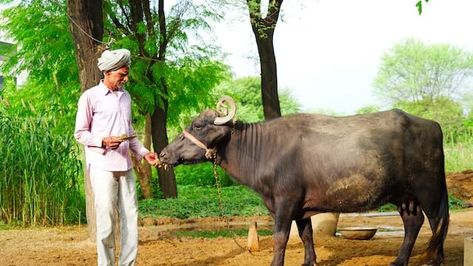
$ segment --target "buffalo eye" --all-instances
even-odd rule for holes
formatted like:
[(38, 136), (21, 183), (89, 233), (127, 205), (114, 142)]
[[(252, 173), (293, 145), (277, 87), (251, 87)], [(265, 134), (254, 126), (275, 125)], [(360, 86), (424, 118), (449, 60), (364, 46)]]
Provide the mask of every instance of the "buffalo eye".
[(203, 128), (204, 126), (204, 124), (202, 123), (195, 123), (193, 126), (194, 129), (199, 130)]

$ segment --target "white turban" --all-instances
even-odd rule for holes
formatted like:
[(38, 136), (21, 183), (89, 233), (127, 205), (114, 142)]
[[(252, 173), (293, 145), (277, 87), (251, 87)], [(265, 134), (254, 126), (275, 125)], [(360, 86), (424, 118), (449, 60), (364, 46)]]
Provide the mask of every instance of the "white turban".
[(129, 66), (131, 62), (131, 55), (129, 50), (125, 49), (119, 49), (115, 50), (105, 50), (102, 54), (100, 58), (98, 59), (98, 63), (97, 65), (101, 72), (117, 69), (123, 66)]

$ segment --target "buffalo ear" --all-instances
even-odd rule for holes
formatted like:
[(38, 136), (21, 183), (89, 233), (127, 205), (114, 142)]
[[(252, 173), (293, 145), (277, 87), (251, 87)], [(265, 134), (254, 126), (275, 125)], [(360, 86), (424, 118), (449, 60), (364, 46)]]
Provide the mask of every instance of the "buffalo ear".
[[(223, 96), (219, 101), (217, 104), (217, 108), (216, 109), (218, 116), (219, 117), (215, 118), (214, 123), (216, 125), (222, 125), (228, 122), (233, 119), (236, 113), (236, 105), (234, 101), (231, 97), (227, 96)], [(226, 102), (229, 106), (229, 108), (223, 106)]]

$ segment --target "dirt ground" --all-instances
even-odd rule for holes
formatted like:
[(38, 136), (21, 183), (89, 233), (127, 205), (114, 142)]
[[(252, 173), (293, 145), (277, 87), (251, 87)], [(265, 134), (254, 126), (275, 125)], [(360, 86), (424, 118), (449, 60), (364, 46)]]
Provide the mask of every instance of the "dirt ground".
[[(213, 219), (197, 219), (184, 221), (168, 220), (141, 220), (139, 250), (137, 265), (269, 265), (272, 258), (272, 240), (270, 236), (260, 236), (260, 251), (251, 254), (245, 249), (247, 242), (246, 237), (218, 238), (212, 239), (204, 238), (178, 237), (173, 233), (177, 230), (192, 230), (225, 227), (225, 222)], [(86, 226), (72, 226), (70, 227), (36, 228), (0, 231), (0, 265), (96, 265), (95, 244), (88, 240)], [(399, 216), (379, 216), (352, 214), (341, 214), (337, 227), (360, 226), (371, 226), (378, 227), (378, 233), (370, 240), (347, 240), (340, 236), (332, 237), (316, 238), (317, 265), (343, 265), (347, 266), (374, 265), (387, 265), (394, 260), (403, 237), (402, 221)], [(451, 219), (448, 236), (445, 245), (446, 265), (450, 266), (463, 265), (463, 246), (465, 237), (473, 237), (473, 207), (457, 212), (451, 212)], [(473, 199), (473, 177), (473, 171), (467, 172), (456, 177), (449, 178), (449, 191), (464, 195), (460, 197), (467, 201)], [(431, 233), (426, 220), (418, 238), (409, 265), (422, 265), (424, 261), (422, 256)], [(302, 265), (304, 254), (304, 250), (301, 241), (294, 237), (289, 240), (286, 252), (286, 265)], [(256, 217), (246, 218), (236, 217), (230, 220), (232, 225), (247, 228), (251, 221), (257, 221), (260, 228), (270, 227), (273, 221), (268, 217)]]
[(469, 206), (473, 207), (473, 170), (465, 170), (465, 171), (458, 173), (447, 174), (447, 182), (448, 192), (452, 194), (458, 198), (466, 202)]

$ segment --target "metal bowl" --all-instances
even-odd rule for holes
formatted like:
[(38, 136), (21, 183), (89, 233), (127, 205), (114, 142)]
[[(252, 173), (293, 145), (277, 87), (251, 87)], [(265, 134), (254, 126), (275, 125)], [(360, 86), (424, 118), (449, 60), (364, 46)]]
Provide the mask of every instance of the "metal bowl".
[(377, 232), (377, 228), (373, 227), (347, 227), (343, 228), (339, 228), (338, 230), (342, 237), (347, 239), (362, 240), (368, 240), (372, 238), (376, 233)]

